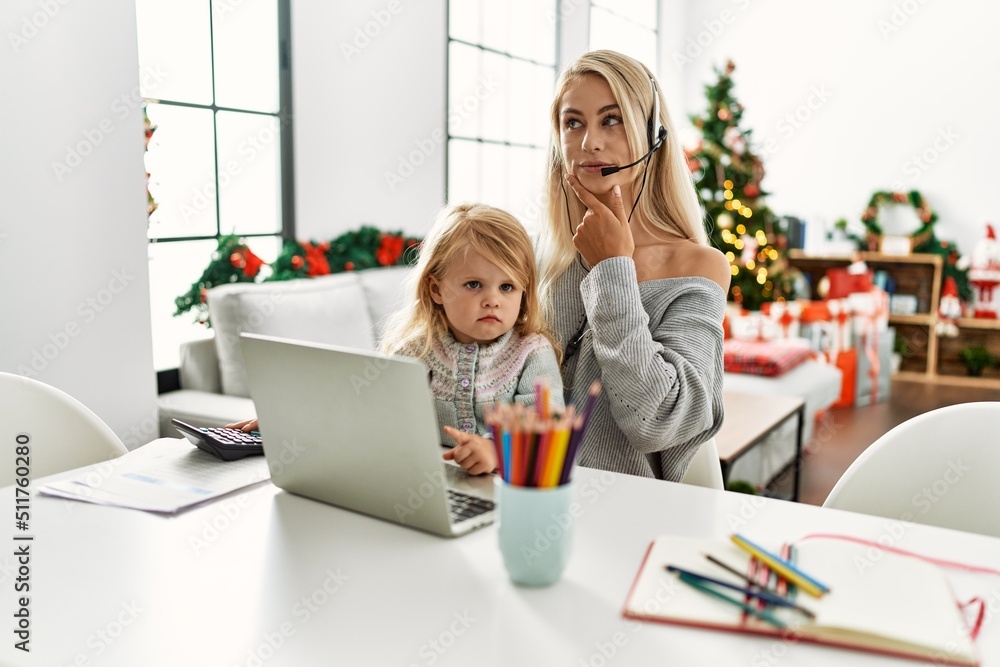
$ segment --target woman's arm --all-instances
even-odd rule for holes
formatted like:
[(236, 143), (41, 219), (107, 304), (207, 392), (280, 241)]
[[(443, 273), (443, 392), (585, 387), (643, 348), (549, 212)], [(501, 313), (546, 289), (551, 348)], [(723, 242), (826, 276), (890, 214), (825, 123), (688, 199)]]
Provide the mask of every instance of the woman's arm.
[(652, 314), (660, 320), (650, 329), (650, 316), (643, 307), (632, 258), (614, 257), (599, 263), (581, 283), (581, 292), (589, 320), (594, 353), (601, 370), (602, 390), (607, 399), (615, 422), (636, 450), (647, 453), (707, 440), (718, 430), (722, 421), (721, 396), (723, 375), (722, 324), (726, 297), (718, 284), (705, 280), (693, 279), (667, 303)]
[(565, 406), (563, 395), (563, 388), (559, 365), (556, 356), (555, 351), (549, 341), (539, 334), (534, 334), (539, 340), (539, 346), (528, 355), (522, 370), (514, 398), (515, 402), (530, 407), (536, 407), (535, 385), (537, 381), (544, 380), (549, 385), (549, 407), (552, 412), (563, 410)]

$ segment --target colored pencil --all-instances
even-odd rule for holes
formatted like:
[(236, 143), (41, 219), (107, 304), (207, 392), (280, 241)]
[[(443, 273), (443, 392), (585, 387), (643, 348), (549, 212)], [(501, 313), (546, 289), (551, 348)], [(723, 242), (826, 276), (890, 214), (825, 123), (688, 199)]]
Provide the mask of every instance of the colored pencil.
[(549, 455), (550, 443), (552, 436), (552, 432), (547, 422), (545, 422), (546, 426), (542, 432), (538, 448), (538, 453), (532, 479), (532, 485), (536, 487), (542, 486), (542, 481), (544, 472)]
[(786, 628), (784, 623), (767, 612), (759, 610), (724, 594), (712, 588), (694, 577), (690, 577), (684, 573), (678, 573), (679, 580), (690, 586), (716, 598), (738, 607), (746, 613), (750, 614), (778, 628)]
[(666, 565), (665, 568), (669, 571), (680, 573), (702, 580), (707, 583), (719, 586), (743, 593), (747, 596), (755, 598), (769, 604), (795, 609), (812, 618), (816, 617), (812, 612), (769, 590), (754, 584), (748, 586), (735, 584), (694, 572), (672, 565)]
[[(810, 610), (795, 603), (778, 589), (773, 591), (770, 589), (762, 586), (746, 575), (741, 573), (735, 568), (729, 565), (709, 554), (704, 554), (708, 560), (738, 577), (750, 586), (758, 589), (767, 596), (773, 596), (782, 600), (782, 602), (775, 602), (780, 606), (784, 606), (796, 609), (810, 618), (815, 618), (815, 614)], [(760, 596), (754, 596), (760, 599), (764, 599)], [(784, 583), (783, 579), (778, 583)]]
[(502, 433), (503, 461), (504, 480), (509, 483), (511, 480), (511, 431), (506, 431)]
[(733, 542), (782, 576), (798, 586), (801, 590), (815, 597), (820, 597), (829, 591), (828, 587), (805, 573), (791, 563), (768, 551), (739, 534), (733, 534), (731, 538)]
[(570, 431), (566, 428), (560, 428), (554, 432), (553, 443), (550, 448), (549, 457), (549, 462), (545, 480), (543, 485), (547, 487), (554, 487), (558, 485), (559, 480), (566, 455), (569, 436)]

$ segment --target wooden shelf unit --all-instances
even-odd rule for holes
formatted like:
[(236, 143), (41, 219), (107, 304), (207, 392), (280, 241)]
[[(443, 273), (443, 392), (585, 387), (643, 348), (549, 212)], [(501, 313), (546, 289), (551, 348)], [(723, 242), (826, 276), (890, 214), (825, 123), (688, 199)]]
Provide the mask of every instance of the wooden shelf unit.
[(960, 349), (966, 345), (979, 344), (986, 346), (996, 355), (1000, 355), (1000, 320), (962, 318), (958, 320), (959, 334), (957, 338), (942, 337), (937, 333), (939, 298), (941, 291), (943, 268), (942, 258), (938, 255), (918, 254), (907, 256), (889, 256), (871, 252), (863, 252), (850, 256), (809, 256), (798, 250), (790, 250), (787, 263), (809, 277), (814, 292), (810, 298), (818, 298), (815, 288), (828, 269), (847, 266), (859, 257), (873, 270), (884, 270), (893, 277), (897, 293), (915, 295), (918, 300), (918, 312), (912, 315), (889, 314), (889, 322), (896, 330), (896, 336), (906, 341), (910, 349), (909, 355), (904, 358), (901, 370), (894, 377), (903, 380), (936, 382), (949, 385), (1000, 388), (1000, 369), (988, 369), (982, 377), (967, 377), (959, 355)]

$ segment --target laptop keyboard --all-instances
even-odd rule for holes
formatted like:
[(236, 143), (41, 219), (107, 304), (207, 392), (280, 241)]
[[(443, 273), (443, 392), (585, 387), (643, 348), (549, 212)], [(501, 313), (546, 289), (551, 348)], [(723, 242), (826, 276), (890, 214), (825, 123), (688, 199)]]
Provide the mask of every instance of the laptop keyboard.
[(492, 501), (480, 498), (475, 496), (450, 489), (448, 489), (448, 497), (450, 514), (453, 522), (464, 521), (477, 516), (494, 509), (495, 503)]

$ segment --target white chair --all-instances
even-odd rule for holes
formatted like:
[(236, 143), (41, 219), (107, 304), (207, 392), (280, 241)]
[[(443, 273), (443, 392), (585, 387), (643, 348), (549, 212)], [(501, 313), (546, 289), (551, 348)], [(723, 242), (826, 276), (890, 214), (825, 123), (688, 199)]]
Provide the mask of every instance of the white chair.
[(692, 460), (681, 482), (685, 484), (695, 485), (718, 490), (724, 490), (724, 486), (721, 466), (715, 439), (712, 438), (701, 445)]
[(921, 414), (895, 427), (867, 448), (843, 474), (824, 503), (824, 507), (847, 510), (909, 522), (933, 525), (1000, 537), (1000, 402), (979, 402), (954, 405)]
[(16, 477), (16, 445), (26, 439), (30, 452), (30, 479), (35, 480), (45, 476), (118, 457), (128, 451), (122, 442), (102, 420), (79, 401), (62, 391), (39, 381), (18, 375), (0, 372), (0, 441), (4, 455), (0, 461), (0, 487), (11, 485)]

